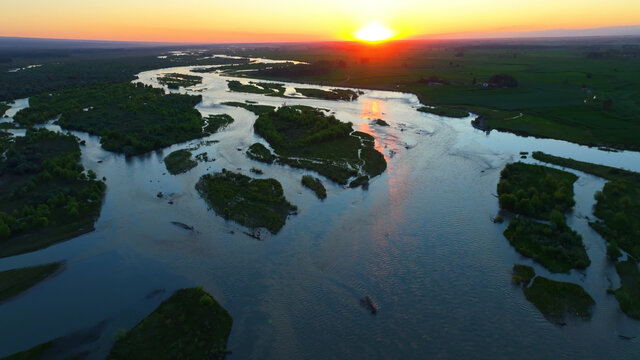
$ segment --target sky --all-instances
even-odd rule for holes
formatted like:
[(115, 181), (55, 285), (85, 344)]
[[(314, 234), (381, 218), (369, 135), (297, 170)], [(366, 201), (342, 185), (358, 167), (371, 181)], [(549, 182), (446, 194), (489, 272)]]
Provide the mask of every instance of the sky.
[(515, 33), (563, 29), (583, 29), (616, 26), (640, 25), (640, 0), (399, 0), (387, 1), (365, 0), (324, 0), (320, 1), (300, 0), (149, 0), (27, 0), (23, 1), (7, 1), (2, 6), (4, 16), (0, 24), (0, 36), (104, 40), (176, 42), (249, 42), (354, 40), (354, 33), (369, 23), (376, 22), (392, 29), (395, 38), (460, 37), (473, 37), (478, 34)]

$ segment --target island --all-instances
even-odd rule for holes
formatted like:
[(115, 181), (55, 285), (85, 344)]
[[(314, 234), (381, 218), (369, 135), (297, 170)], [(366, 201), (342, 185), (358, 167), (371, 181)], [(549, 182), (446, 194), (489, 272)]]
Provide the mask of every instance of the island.
[(229, 352), (226, 348), (228, 338), (232, 328), (233, 320), (229, 313), (210, 295), (204, 291), (201, 287), (178, 290), (170, 297), (159, 305), (156, 309), (122, 337), (116, 341), (107, 359), (112, 360), (145, 359), (153, 360), (174, 359), (224, 359), (225, 355)]
[(182, 150), (177, 150), (169, 154), (164, 160), (165, 165), (170, 174), (175, 175), (183, 173), (188, 171), (193, 168), (197, 166), (197, 161), (192, 159), (192, 154), (189, 150), (181, 149)]
[(206, 135), (210, 135), (215, 133), (223, 129), (233, 123), (234, 119), (230, 115), (226, 114), (217, 114), (215, 115), (210, 115), (204, 118), (205, 125), (203, 130)]
[(327, 196), (326, 189), (322, 183), (320, 179), (309, 175), (303, 175), (301, 182), (303, 186), (308, 188), (313, 191), (319, 199), (325, 199)]
[(256, 179), (223, 169), (220, 173), (204, 174), (196, 184), (196, 189), (215, 213), (226, 219), (234, 221), (251, 229), (265, 228), (275, 235), (284, 226), (288, 216), (296, 211), (297, 207), (288, 202), (284, 196), (281, 184), (276, 179)]
[(458, 108), (445, 106), (423, 106), (418, 109), (418, 111), (432, 114), (445, 117), (456, 118), (465, 118), (469, 116), (469, 112)]
[(168, 73), (158, 77), (158, 82), (162, 85), (166, 85), (170, 89), (178, 89), (181, 87), (188, 87), (197, 85), (202, 83), (202, 77), (200, 76), (189, 75), (176, 73)]
[(38, 283), (59, 272), (63, 264), (62, 262), (55, 263), (8, 270), (6, 271), (0, 272), (0, 303), (10, 299), (26, 291)]
[(329, 90), (313, 88), (295, 88), (296, 92), (306, 97), (334, 101), (356, 101), (361, 93), (353, 90), (347, 89), (331, 89)]

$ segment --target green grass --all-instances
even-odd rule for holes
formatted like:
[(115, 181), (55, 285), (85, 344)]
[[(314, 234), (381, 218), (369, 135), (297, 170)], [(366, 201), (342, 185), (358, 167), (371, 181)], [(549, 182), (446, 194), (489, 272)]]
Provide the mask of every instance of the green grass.
[(236, 107), (240, 107), (252, 112), (257, 115), (261, 115), (261, 114), (270, 112), (276, 109), (275, 108), (274, 106), (264, 105), (260, 105), (248, 103), (236, 102), (223, 102), (222, 105), (232, 106)]
[(76, 137), (46, 131), (29, 129), (24, 137), (18, 137), (9, 145), (4, 157), (0, 161), (0, 180), (3, 184), (0, 188), (0, 258), (37, 250), (93, 230), (94, 221), (98, 218), (106, 185), (102, 182), (95, 180), (96, 174), (89, 170), (87, 173), (80, 163), (80, 148)]
[(166, 85), (170, 89), (178, 89), (181, 87), (188, 87), (197, 85), (202, 83), (202, 77), (200, 76), (188, 75), (176, 73), (168, 73), (158, 77), (158, 82), (162, 85)]
[(199, 112), (193, 107), (201, 101), (201, 96), (195, 96), (179, 94), (165, 94), (163, 90), (140, 84), (124, 83), (115, 83), (87, 87), (69, 88), (51, 93), (45, 93), (30, 98), (30, 107), (17, 113), (14, 119), (19, 123), (27, 126), (45, 122), (61, 115), (57, 123), (64, 128), (88, 132), (93, 135), (101, 136), (101, 145), (107, 150), (132, 155), (140, 154), (156, 149), (204, 136), (202, 129), (203, 119)]
[(167, 359), (221, 359), (225, 358), (227, 340), (231, 331), (233, 320), (229, 313), (201, 288), (191, 288), (177, 291), (131, 330), (121, 339), (115, 343), (107, 359), (111, 360), (146, 359), (160, 360)]
[(345, 89), (335, 89), (327, 90), (311, 88), (295, 88), (296, 92), (310, 98), (316, 98), (325, 100), (336, 101), (342, 100), (343, 101), (354, 101), (358, 99), (359, 95), (356, 91)]
[(49, 277), (60, 269), (63, 263), (53, 263), (51, 264), (15, 269), (0, 272), (0, 303), (16, 296), (26, 291), (30, 288)]
[(303, 175), (301, 181), (302, 185), (312, 190), (316, 195), (320, 199), (325, 199), (327, 196), (326, 190), (320, 179), (313, 177), (309, 175)]
[(231, 220), (252, 229), (264, 227), (274, 234), (278, 232), (285, 224), (287, 217), (298, 208), (288, 202), (284, 196), (281, 184), (276, 179), (253, 179), (247, 176), (222, 169), (220, 173), (202, 175), (196, 186), (197, 190), (215, 212), (226, 219)]
[(573, 207), (575, 203), (573, 196), (573, 184), (577, 179), (577, 175), (548, 167), (517, 162), (509, 164), (502, 170), (498, 190), (500, 207), (519, 214), (547, 220), (553, 210), (564, 212)]
[(271, 146), (279, 157), (277, 161), (291, 166), (315, 171), (331, 180), (341, 184), (347, 184), (349, 179), (359, 174), (371, 177), (377, 176), (386, 169), (386, 162), (382, 154), (374, 149), (374, 142), (371, 136), (357, 132), (353, 132), (352, 124), (341, 122), (333, 116), (326, 115), (321, 110), (305, 106), (286, 106), (274, 111), (261, 114), (255, 122), (254, 127), (255, 132), (269, 142)]
[(209, 135), (217, 132), (222, 129), (223, 129), (235, 121), (230, 115), (224, 114), (218, 114), (216, 115), (210, 115), (205, 118), (205, 122), (204, 133)]
[(514, 264), (512, 271), (512, 282), (516, 284), (521, 284), (527, 286), (535, 276), (535, 271), (533, 267), (519, 264)]
[(622, 311), (630, 317), (640, 320), (640, 273), (638, 270), (638, 265), (636, 261), (630, 258), (625, 261), (616, 263), (616, 269), (621, 281), (621, 287), (614, 291), (615, 296), (619, 303)]
[(579, 285), (571, 283), (555, 281), (539, 276), (534, 278), (532, 284), (524, 289), (525, 296), (547, 319), (560, 324), (564, 323), (567, 315), (574, 316), (584, 320), (589, 320), (591, 319), (595, 302), (591, 296)]
[(616, 168), (558, 157), (538, 152), (534, 152), (533, 157), (538, 160), (579, 170), (609, 180), (605, 185), (602, 191), (596, 194), (596, 205), (593, 213), (602, 221), (590, 222), (591, 227), (597, 231), (609, 242), (608, 251), (612, 258), (617, 258), (619, 253), (618, 247), (622, 249), (636, 258), (640, 260), (640, 174), (635, 172)]
[(164, 158), (164, 162), (167, 169), (172, 175), (180, 174), (188, 171), (193, 168), (197, 166), (197, 161), (192, 159), (192, 154), (189, 150), (183, 149), (174, 151)]
[(266, 163), (273, 163), (277, 157), (272, 154), (270, 150), (263, 145), (259, 143), (253, 143), (249, 148), (246, 153), (248, 157), (254, 160)]
[(424, 106), (418, 109), (419, 111), (446, 117), (455, 118), (464, 118), (469, 116), (469, 112), (467, 111), (456, 108), (444, 106), (437, 106), (433, 107)]
[(536, 261), (552, 272), (565, 273), (572, 269), (583, 269), (590, 265), (590, 261), (587, 255), (581, 236), (571, 229), (564, 222), (553, 223), (549, 225), (525, 218), (513, 218), (504, 233), (504, 235), (519, 253)]

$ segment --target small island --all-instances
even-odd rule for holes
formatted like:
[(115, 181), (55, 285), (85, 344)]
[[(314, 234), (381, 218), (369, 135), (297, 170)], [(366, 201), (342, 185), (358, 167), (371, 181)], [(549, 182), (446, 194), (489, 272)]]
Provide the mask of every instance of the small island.
[(248, 84), (244, 84), (237, 80), (228, 80), (227, 83), (229, 90), (235, 92), (239, 92), (259, 94), (263, 94), (271, 96), (284, 96), (285, 89), (283, 84), (279, 83), (259, 82), (249, 82)]
[(289, 203), (284, 196), (281, 184), (276, 179), (254, 179), (250, 177), (223, 169), (220, 173), (206, 174), (202, 176), (196, 185), (197, 190), (211, 208), (220, 216), (238, 223), (251, 229), (265, 228), (275, 235), (284, 226), (288, 216), (296, 211), (297, 207)]
[(614, 294), (620, 305), (621, 310), (630, 317), (640, 320), (640, 272), (638, 269), (638, 264), (633, 258), (629, 258), (625, 261), (616, 263), (616, 270), (619, 276), (620, 276), (621, 284), (620, 288), (614, 290)]
[(107, 359), (112, 360), (145, 359), (153, 360), (174, 359), (223, 359), (228, 352), (226, 348), (228, 338), (232, 328), (233, 320), (229, 313), (210, 295), (204, 291), (201, 287), (178, 290), (169, 298), (115, 343)]
[(204, 118), (205, 125), (203, 129), (205, 135), (210, 135), (216, 133), (234, 122), (234, 119), (230, 115), (226, 114), (218, 114), (214, 115), (210, 115)]
[(266, 148), (263, 144), (259, 143), (253, 143), (248, 149), (246, 153), (247, 157), (254, 160), (270, 164), (274, 162), (276, 158), (271, 152), (270, 150)]
[(26, 291), (38, 283), (58, 272), (62, 267), (62, 262), (29, 267), (9, 270), (0, 272), (0, 303), (16, 296)]
[(168, 73), (158, 77), (158, 83), (162, 85), (166, 85), (170, 89), (178, 89), (181, 87), (188, 87), (197, 85), (202, 83), (202, 76), (189, 75), (176, 73)]
[(445, 117), (456, 118), (465, 118), (470, 115), (468, 111), (452, 107), (442, 106), (436, 106), (432, 107), (428, 106), (423, 106), (418, 109), (418, 111), (432, 114)]
[(328, 90), (312, 88), (295, 88), (296, 92), (306, 97), (334, 101), (354, 101), (358, 99), (359, 93), (355, 91), (347, 89), (332, 89)]
[(273, 111), (275, 108), (274, 106), (266, 105), (262, 105), (246, 102), (245, 103), (239, 102), (223, 102), (222, 105), (237, 107), (240, 107), (252, 112), (257, 115), (259, 115)]
[(316, 195), (320, 199), (325, 199), (327, 196), (326, 189), (322, 183), (320, 179), (314, 177), (309, 175), (304, 175), (301, 181), (302, 185), (312, 190)]
[(177, 150), (169, 154), (164, 160), (165, 165), (168, 171), (173, 175), (184, 173), (197, 166), (197, 161), (193, 160), (191, 151), (184, 149), (180, 149), (182, 150)]

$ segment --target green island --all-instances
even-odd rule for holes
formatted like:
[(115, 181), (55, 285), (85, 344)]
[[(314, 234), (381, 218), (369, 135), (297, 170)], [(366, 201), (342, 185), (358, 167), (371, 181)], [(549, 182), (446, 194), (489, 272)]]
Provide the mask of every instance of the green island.
[(456, 118), (465, 118), (469, 116), (469, 112), (467, 111), (452, 107), (442, 106), (436, 106), (432, 107), (424, 106), (420, 108), (419, 107), (418, 111), (428, 113), (445, 117)]
[(226, 348), (228, 338), (232, 328), (233, 320), (229, 313), (211, 296), (200, 287), (178, 290), (169, 298), (163, 302), (151, 313), (115, 343), (107, 359), (111, 360), (140, 359), (151, 359), (155, 360), (170, 359), (224, 359), (225, 355), (229, 352)]
[(380, 126), (386, 127), (390, 126), (387, 122), (381, 119), (376, 119), (372, 121), (372, 124)]
[(255, 132), (266, 140), (278, 155), (277, 162), (282, 164), (314, 171), (337, 183), (345, 185), (351, 177), (364, 176), (369, 178), (379, 175), (386, 169), (386, 162), (383, 155), (374, 148), (374, 139), (370, 135), (353, 131), (351, 123), (344, 123), (332, 116), (325, 115), (321, 110), (306, 106), (284, 106), (275, 111), (262, 113), (255, 122), (254, 127)]
[(614, 294), (620, 305), (622, 311), (630, 317), (640, 320), (640, 273), (637, 262), (633, 258), (629, 258), (625, 261), (619, 262), (616, 263), (616, 270), (620, 278), (621, 284), (620, 288), (614, 290)]
[(566, 225), (566, 220), (560, 212), (554, 212), (550, 225), (522, 217), (513, 218), (504, 232), (504, 235), (519, 253), (536, 261), (552, 272), (565, 273), (572, 269), (584, 269), (590, 265), (590, 260), (587, 255), (581, 236)]
[(11, 108), (8, 104), (0, 102), (0, 117), (2, 117), (4, 116), (6, 111)]
[(9, 146), (0, 162), (0, 180), (3, 184), (0, 188), (0, 258), (37, 250), (94, 230), (93, 224), (99, 215), (106, 186), (102, 181), (97, 181), (95, 173), (91, 170), (86, 171), (80, 163), (80, 148), (77, 138), (44, 130), (28, 129), (24, 137), (16, 137)]
[(252, 55), (278, 59), (294, 58), (310, 64), (282, 64), (252, 72), (251, 77), (280, 81), (304, 82), (330, 86), (339, 86), (409, 92), (415, 94), (422, 104), (453, 107), (480, 115), (474, 125), (485, 130), (495, 129), (525, 135), (565, 140), (586, 145), (607, 146), (622, 149), (640, 149), (640, 122), (636, 121), (640, 105), (637, 100), (640, 75), (637, 71), (637, 40), (616, 43), (601, 39), (593, 38), (586, 42), (568, 39), (551, 44), (542, 39), (518, 44), (509, 41), (481, 43), (471, 42), (432, 44), (420, 47), (396, 43), (381, 44), (375, 53), (366, 50), (366, 45), (354, 44), (350, 46), (293, 46), (250, 51)]
[(500, 207), (516, 213), (541, 219), (548, 220), (553, 209), (563, 213), (572, 208), (575, 204), (573, 197), (573, 184), (577, 179), (577, 175), (548, 167), (517, 162), (509, 164), (502, 170), (498, 190)]
[(225, 219), (232, 220), (251, 229), (265, 228), (275, 235), (284, 225), (288, 216), (296, 211), (297, 207), (289, 203), (284, 196), (281, 184), (276, 179), (256, 179), (237, 173), (222, 168), (222, 172), (203, 175), (196, 185), (196, 189), (214, 211)]
[(519, 264), (514, 264), (512, 271), (512, 281), (514, 284), (527, 286), (535, 276), (535, 271), (533, 267)]
[(188, 87), (197, 85), (202, 83), (202, 76), (189, 75), (176, 73), (168, 73), (158, 77), (158, 82), (162, 85), (166, 85), (170, 89), (178, 89), (181, 87)]
[(0, 303), (16, 296), (20, 294), (59, 271), (64, 263), (59, 262), (50, 264), (29, 267), (9, 270), (0, 272)]
[(170, 174), (175, 175), (183, 173), (188, 171), (193, 168), (197, 166), (197, 161), (192, 159), (192, 154), (189, 150), (181, 149), (173, 152), (164, 158), (164, 162), (166, 167)]
[(215, 115), (210, 115), (205, 118), (204, 119), (206, 125), (204, 127), (204, 134), (210, 135), (215, 133), (233, 123), (234, 119), (230, 115), (224, 114), (217, 114)]
[(259, 94), (263, 94), (271, 96), (284, 96), (285, 89), (283, 84), (276, 83), (260, 82), (249, 82), (248, 84), (244, 84), (239, 81), (235, 80), (228, 80), (227, 82), (229, 90), (235, 92), (239, 92)]
[(179, 94), (165, 94), (163, 89), (158, 89), (138, 83), (117, 83), (97, 85), (88, 87), (68, 88), (50, 93), (37, 95), (30, 98), (30, 107), (22, 110), (16, 114), (15, 121), (26, 126), (42, 123), (61, 115), (57, 123), (63, 128), (82, 131), (101, 136), (102, 147), (107, 150), (132, 155), (140, 154), (203, 136), (203, 118), (194, 106), (201, 101), (201, 96), (195, 96)]
[(276, 158), (271, 152), (270, 150), (266, 148), (263, 144), (255, 143), (250, 146), (246, 152), (247, 157), (254, 160), (270, 164), (274, 162)]
[(312, 190), (316, 195), (320, 199), (325, 199), (327, 196), (326, 189), (322, 183), (320, 179), (314, 177), (309, 175), (303, 175), (301, 181), (302, 185)]
[(524, 284), (523, 290), (526, 298), (530, 302), (551, 322), (561, 326), (566, 324), (567, 316), (572, 316), (586, 321), (591, 319), (595, 302), (591, 296), (579, 285), (572, 283), (555, 281), (540, 276), (536, 276), (530, 285)]
[(640, 260), (640, 173), (606, 166), (578, 161), (554, 156), (539, 152), (534, 152), (532, 158), (557, 165), (571, 168), (609, 180), (605, 185), (602, 191), (596, 194), (596, 204), (594, 213), (601, 221), (589, 222), (590, 226), (598, 232), (609, 242), (608, 253), (614, 258), (619, 257), (618, 247)]
[(254, 113), (254, 114), (258, 115), (270, 112), (276, 109), (274, 106), (264, 105), (260, 105), (251, 103), (233, 102), (223, 102), (222, 105), (237, 107), (243, 108)]
[(347, 89), (333, 89), (327, 90), (312, 88), (295, 88), (296, 92), (306, 97), (326, 100), (337, 101), (343, 100), (344, 101), (353, 101), (357, 100), (360, 94), (355, 91)]

